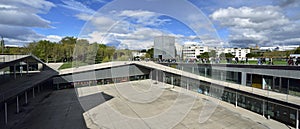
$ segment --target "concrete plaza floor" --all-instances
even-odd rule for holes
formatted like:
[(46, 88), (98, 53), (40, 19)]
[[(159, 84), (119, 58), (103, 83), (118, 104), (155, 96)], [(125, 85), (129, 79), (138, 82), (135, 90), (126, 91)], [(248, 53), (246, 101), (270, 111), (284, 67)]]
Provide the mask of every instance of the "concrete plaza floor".
[[(269, 120), (260, 115), (241, 108), (236, 108), (232, 105), (225, 102), (219, 101), (213, 98), (177, 87), (162, 83), (155, 84), (153, 80), (144, 80), (97, 86), (84, 87), (73, 89), (68, 89), (45, 92), (41, 93), (29, 102), (29, 105), (22, 107), (21, 113), (8, 116), (10, 124), (0, 128), (31, 129), (82, 129), (89, 128), (96, 129), (100, 128), (111, 129), (145, 129), (152, 128), (167, 129), (171, 128), (180, 129), (192, 129), (196, 128), (211, 129), (236, 129), (265, 129), (269, 128), (274, 129), (289, 129), (286, 125), (273, 120)], [(9, 111), (14, 112), (15, 105), (12, 105)]]
[(79, 100), (85, 112), (83, 113), (86, 124), (88, 128), (99, 128), (122, 129), (126, 128), (135, 129), (152, 128), (163, 129), (167, 128), (186, 129), (202, 128), (207, 129), (218, 129), (222, 128), (235, 129), (253, 129), (251, 128), (259, 129), (276, 128), (281, 129), (290, 128), (285, 125), (276, 121), (267, 119), (260, 115), (241, 108), (237, 108), (232, 105), (225, 102), (222, 102), (213, 98), (189, 91), (178, 87), (172, 88), (174, 86), (162, 83), (155, 84), (153, 80), (144, 80), (142, 81), (136, 81), (114, 84), (98, 86), (86, 87), (77, 88)]

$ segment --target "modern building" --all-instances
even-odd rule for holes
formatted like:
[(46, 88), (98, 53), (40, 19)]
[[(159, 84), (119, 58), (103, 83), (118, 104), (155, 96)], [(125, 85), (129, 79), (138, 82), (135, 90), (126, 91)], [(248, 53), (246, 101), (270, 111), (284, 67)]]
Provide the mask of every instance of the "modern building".
[[(23, 103), (27, 103), (27, 95), (35, 96), (42, 87), (49, 86), (53, 89), (63, 88), (69, 86), (74, 86), (76, 91), (80, 94), (74, 100), (78, 99), (83, 106), (84, 111), (83, 115), (90, 121), (93, 116), (98, 115), (98, 119), (102, 119), (103, 114), (106, 110), (96, 111), (100, 114), (90, 115), (87, 112), (98, 110), (102, 106), (107, 104), (101, 104), (110, 100), (97, 93), (105, 94), (94, 86), (133, 81), (139, 82), (138, 87), (141, 80), (149, 79), (150, 84), (159, 84), (153, 86), (159, 89), (163, 89), (160, 84), (168, 84), (167, 91), (176, 91), (176, 89), (184, 89), (180, 92), (188, 91), (185, 96), (194, 96), (192, 94), (209, 96), (220, 100), (229, 105), (235, 110), (235, 107), (240, 107), (265, 117), (268, 119), (273, 119), (290, 126), (299, 129), (300, 93), (299, 82), (300, 84), (300, 71), (297, 67), (281, 66), (245, 65), (223, 64), (198, 64), (176, 63), (164, 63), (158, 64), (154, 62), (128, 61), (111, 62), (84, 66), (61, 70), (60, 69), (59, 74), (46, 66), (43, 62), (33, 56), (22, 56), (14, 58), (4, 58), (5, 62), (0, 63), (0, 68), (10, 69), (8, 73), (1, 77), (5, 78), (7, 77), (16, 81), (8, 81), (1, 84), (1, 105), (6, 108), (8, 104), (14, 103), (18, 106), (9, 106), (18, 112)], [(180, 100), (180, 105), (191, 103), (190, 99)], [(29, 69), (23, 69), (28, 75), (24, 76), (20, 70), (21, 65)], [(118, 88), (123, 88), (131, 93), (130, 86), (122, 85)], [(6, 124), (10, 119), (9, 115), (3, 113)], [(139, 96), (133, 96), (144, 100), (143, 94), (139, 93)], [(88, 122), (89, 125), (98, 124), (93, 122)], [(165, 110), (169, 108), (161, 107), (160, 110)], [(183, 113), (177, 110), (172, 116), (177, 113)], [(57, 114), (65, 114), (64, 110)], [(4, 108), (5, 112), (12, 109)], [(101, 88), (109, 89), (106, 85)], [(111, 91), (105, 93), (107, 97)], [(33, 71), (28, 68), (33, 66)], [(158, 125), (156, 122), (151, 124)], [(117, 118), (115, 114), (113, 118)], [(110, 99), (114, 98), (111, 95)], [(124, 111), (130, 110), (122, 109)], [(126, 121), (125, 123), (131, 123)]]
[(154, 38), (154, 58), (163, 59), (172, 59), (176, 58), (176, 54), (175, 41), (175, 37), (171, 36), (159, 36)]
[(246, 58), (246, 54), (250, 53), (250, 49), (244, 48), (221, 48), (205, 46), (201, 46), (197, 44), (185, 44), (183, 47), (182, 54), (183, 52), (183, 59), (195, 59), (198, 57), (196, 56), (206, 52), (212, 52), (210, 51), (215, 50), (217, 54), (217, 56), (220, 56), (221, 53), (230, 53), (236, 57), (238, 57), (240, 59), (244, 59)]
[(238, 57), (240, 59), (245, 59), (247, 54), (251, 52), (250, 49), (246, 48), (220, 48), (216, 50), (218, 56), (219, 55), (222, 53), (230, 53), (236, 57)]
[[(299, 71), (296, 67), (280, 66), (264, 66), (242, 65), (216, 64), (201, 64), (171, 63), (162, 63), (163, 65), (152, 62), (115, 62), (117, 63), (98, 64), (74, 69), (62, 70), (59, 77), (54, 78), (54, 85), (61, 85), (70, 84), (81, 87), (84, 86), (100, 85), (125, 82), (134, 80), (149, 79), (168, 84), (201, 94), (213, 97), (253, 112), (261, 115), (269, 119), (273, 119), (296, 128), (299, 129), (300, 90), (299, 86), (300, 80)], [(177, 66), (177, 69), (162, 65)]]
[[(42, 90), (44, 91), (53, 89), (52, 77), (58, 75), (58, 72), (54, 70), (47, 65), (35, 56), (31, 55), (0, 55), (0, 93), (1, 115), (4, 114), (0, 119), (0, 124), (0, 128), (7, 128), (2, 126), (5, 125), (11, 121), (12, 111), (14, 115), (15, 114), (19, 114), (22, 110), (22, 105), (27, 105), (31, 99), (36, 97)], [(14, 105), (13, 109), (8, 107), (13, 107), (10, 105)]]
[(285, 46), (279, 46), (265, 47), (260, 47), (259, 50), (262, 51), (285, 51), (294, 50), (298, 48), (299, 46), (300, 48), (300, 45), (289, 45)]
[(132, 54), (133, 57), (145, 57), (146, 53), (146, 52), (137, 51), (133, 51)]
[(211, 48), (207, 46), (202, 46), (195, 44), (186, 44), (184, 45), (183, 46), (182, 52), (183, 58), (184, 59), (196, 59), (197, 57), (197, 55), (199, 55), (205, 52), (210, 52)]

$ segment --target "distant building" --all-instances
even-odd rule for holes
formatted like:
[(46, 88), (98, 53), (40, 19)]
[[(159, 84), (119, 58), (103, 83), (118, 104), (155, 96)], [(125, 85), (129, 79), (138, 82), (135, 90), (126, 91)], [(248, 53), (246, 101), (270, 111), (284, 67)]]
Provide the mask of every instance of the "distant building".
[(240, 58), (238, 59), (242, 59), (246, 58), (246, 55), (251, 52), (250, 49), (246, 48), (221, 48), (216, 50), (217, 52), (218, 57), (221, 53), (230, 53), (236, 57)]
[(195, 44), (185, 44), (184, 46), (183, 44), (182, 55), (183, 59), (196, 59), (197, 57), (197, 55), (199, 55), (205, 52), (210, 52), (211, 49), (207, 46), (202, 46)]
[(285, 51), (294, 50), (298, 48), (299, 46), (300, 48), (300, 45), (286, 45), (288, 46), (283, 46), (269, 47), (260, 47), (259, 50), (262, 51)]
[(146, 53), (147, 52), (134, 51), (132, 53), (133, 58), (134, 57), (145, 57)]
[(186, 44), (182, 46), (184, 47), (183, 48), (182, 52), (183, 56), (183, 59), (195, 59), (198, 57), (196, 56), (206, 52), (212, 52), (210, 51), (215, 50), (218, 56), (222, 53), (230, 53), (236, 57), (238, 57), (240, 59), (246, 58), (246, 54), (250, 53), (250, 49), (240, 48), (220, 48), (204, 46), (201, 46), (197, 44)]
[(154, 58), (165, 59), (171, 59), (176, 58), (176, 54), (175, 41), (175, 37), (169, 36), (159, 36), (154, 38)]

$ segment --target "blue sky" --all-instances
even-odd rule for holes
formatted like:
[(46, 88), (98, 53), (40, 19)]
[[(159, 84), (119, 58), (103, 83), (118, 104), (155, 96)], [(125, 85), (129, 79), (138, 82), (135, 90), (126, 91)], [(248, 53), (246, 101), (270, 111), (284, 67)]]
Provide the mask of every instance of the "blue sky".
[(116, 0), (112, 1), (108, 0), (10, 0), (0, 2), (0, 35), (3, 36), (7, 45), (23, 46), (30, 42), (44, 39), (56, 42), (66, 36), (73, 36), (86, 39), (92, 42), (107, 44), (119, 43), (122, 49), (124, 47), (133, 49), (150, 48), (153, 44), (153, 37), (161, 35), (170, 35), (176, 37), (177, 44), (183, 44), (187, 42), (200, 42), (204, 45), (230, 47), (249, 47), (257, 45), (266, 46), (300, 45), (300, 0), (247, 0), (191, 0), (187, 1), (183, 0)]

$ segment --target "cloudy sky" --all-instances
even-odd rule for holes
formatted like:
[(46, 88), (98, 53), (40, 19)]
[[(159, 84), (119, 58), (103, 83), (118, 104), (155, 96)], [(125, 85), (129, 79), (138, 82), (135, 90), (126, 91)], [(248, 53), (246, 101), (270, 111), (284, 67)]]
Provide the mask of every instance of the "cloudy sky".
[(0, 35), (4, 37), (6, 45), (14, 45), (23, 46), (30, 42), (44, 39), (56, 42), (66, 36), (73, 36), (87, 39), (91, 42), (96, 42), (106, 44), (116, 44), (123, 48), (141, 49), (153, 45), (153, 37), (163, 35), (170, 35), (176, 37), (176, 41), (180, 44), (187, 42), (200, 42), (204, 45), (231, 47), (248, 47), (257, 45), (262, 46), (300, 45), (300, 0), (229, 0), (191, 0), (187, 1), (183, 0), (116, 0), (112, 1), (108, 0), (0, 0)]

